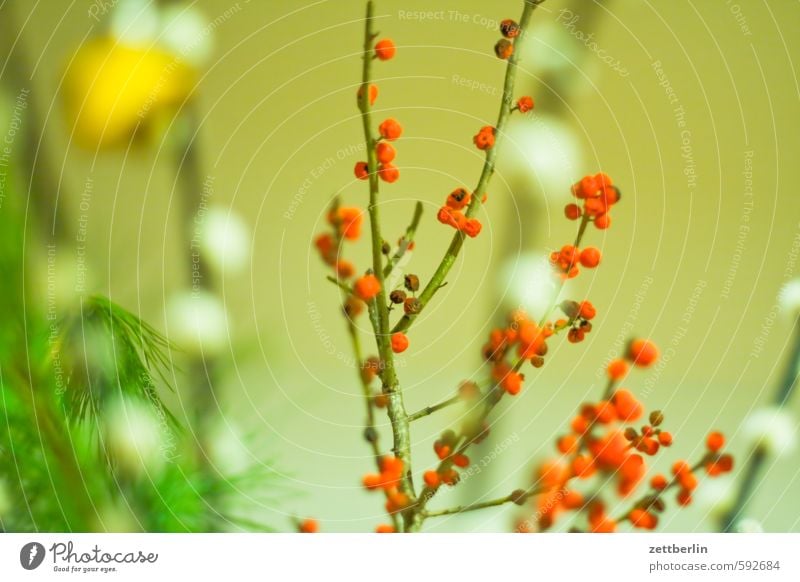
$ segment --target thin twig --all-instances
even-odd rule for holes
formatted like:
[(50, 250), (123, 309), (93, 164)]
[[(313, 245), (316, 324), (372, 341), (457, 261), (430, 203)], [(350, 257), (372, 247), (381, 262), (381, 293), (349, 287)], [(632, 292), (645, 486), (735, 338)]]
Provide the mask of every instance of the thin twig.
[[(522, 14), (519, 21), (520, 33), (514, 40), (514, 49), (507, 65), (501, 103), (495, 130), (496, 140), (494, 146), (487, 150), (483, 168), (478, 183), (473, 192), (470, 203), (465, 213), (467, 217), (471, 217), (481, 208), (483, 196), (494, 174), (497, 154), (514, 102), (514, 89), (519, 60), (522, 52), (521, 46), (527, 34), (527, 30), (533, 9), (545, 0), (525, 0)], [(418, 298), (420, 305), (418, 313), (414, 315), (405, 315), (393, 328), (392, 332), (406, 332), (441, 286), (460, 253), (465, 237), (464, 232), (458, 231), (453, 237), (450, 245), (435, 272)]]
[[(374, 19), (374, 3), (370, 0), (367, 4), (365, 23), (365, 30), (361, 94), (359, 101), (368, 160), (369, 182), (369, 210), (372, 251), (372, 270), (380, 285), (379, 293), (370, 303), (370, 318), (373, 326), (381, 364), (380, 374), (383, 392), (387, 397), (387, 410), (392, 426), (395, 456), (404, 463), (404, 471), (400, 481), (400, 490), (412, 499), (416, 497), (411, 472), (411, 442), (409, 424), (401, 391), (394, 367), (394, 356), (390, 342), (390, 329), (382, 250), (384, 241), (381, 233), (379, 205), (379, 184), (377, 155), (375, 149), (377, 140), (373, 133), (369, 88), (371, 77), (373, 42), (376, 36), (373, 29)], [(413, 524), (409, 522), (405, 524), (406, 529), (413, 528)]]
[(408, 417), (409, 423), (429, 415), (439, 410), (457, 403), (461, 400), (461, 396), (458, 394), (435, 405), (429, 406), (409, 415)]
[(500, 506), (512, 502), (519, 504), (523, 503), (532, 496), (545, 492), (547, 489), (534, 486), (521, 493), (516, 491), (502, 497), (491, 500), (439, 510), (427, 511), (423, 514), (426, 518), (431, 517), (437, 517), (473, 511), (486, 508)]
[(419, 200), (415, 206), (415, 210), (411, 222), (407, 228), (406, 232), (395, 253), (389, 260), (384, 269), (384, 277), (388, 278), (395, 267), (403, 258), (413, 242), (415, 235), (423, 213), (423, 205)]

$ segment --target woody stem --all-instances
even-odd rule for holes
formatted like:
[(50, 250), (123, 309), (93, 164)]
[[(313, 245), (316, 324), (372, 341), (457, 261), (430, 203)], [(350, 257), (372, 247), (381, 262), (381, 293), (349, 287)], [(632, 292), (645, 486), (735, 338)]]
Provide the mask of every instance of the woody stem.
[[(408, 418), (394, 365), (394, 360), (390, 342), (390, 332), (382, 249), (384, 243), (380, 228), (378, 165), (375, 147), (377, 140), (373, 133), (369, 88), (371, 73), (373, 42), (376, 35), (373, 30), (374, 16), (374, 3), (370, 0), (366, 10), (362, 81), (359, 101), (368, 158), (369, 184), (369, 211), (372, 251), (372, 270), (380, 285), (379, 293), (370, 303), (370, 318), (374, 329), (381, 365), (380, 375), (383, 393), (387, 396), (387, 411), (392, 427), (395, 456), (403, 462), (404, 471), (400, 483), (400, 490), (412, 499), (416, 497), (411, 474), (411, 444)], [(406, 519), (405, 530), (414, 529), (412, 516)]]
[(491, 500), (444, 509), (424, 512), (425, 517), (437, 517), (473, 511), (486, 508), (499, 506), (510, 502), (521, 503), (525, 501), (530, 497), (546, 491), (546, 489), (534, 486), (521, 493), (513, 492), (505, 496)]
[[(513, 95), (522, 43), (526, 35), (532, 12), (543, 0), (524, 0), (524, 8), (519, 22), (520, 34), (513, 41), (514, 50), (507, 63), (502, 99), (495, 129), (496, 140), (494, 146), (487, 150), (483, 167), (478, 183), (473, 192), (470, 203), (465, 213), (467, 217), (472, 217), (480, 209), (483, 196), (487, 189), (495, 170), (497, 152), (513, 107)], [(438, 267), (418, 298), (421, 309), (414, 315), (404, 315), (393, 328), (392, 332), (404, 332), (409, 328), (444, 282), (446, 277), (453, 266), (462, 248), (465, 236), (463, 232), (457, 231)]]

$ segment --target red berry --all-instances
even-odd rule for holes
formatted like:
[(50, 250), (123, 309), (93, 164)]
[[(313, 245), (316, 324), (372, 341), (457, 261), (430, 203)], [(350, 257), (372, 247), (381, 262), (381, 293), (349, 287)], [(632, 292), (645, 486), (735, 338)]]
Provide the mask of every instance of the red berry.
[(379, 59), (384, 61), (393, 58), (396, 52), (396, 47), (393, 41), (387, 38), (388, 39), (383, 39), (377, 42), (375, 46), (375, 56)]

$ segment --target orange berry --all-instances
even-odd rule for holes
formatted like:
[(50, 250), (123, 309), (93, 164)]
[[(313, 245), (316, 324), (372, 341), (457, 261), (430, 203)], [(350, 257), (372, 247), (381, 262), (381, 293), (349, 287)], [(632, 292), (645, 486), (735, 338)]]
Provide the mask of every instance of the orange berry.
[(517, 109), (522, 113), (526, 113), (534, 108), (534, 103), (533, 99), (529, 96), (522, 96), (517, 102)]
[(570, 220), (576, 220), (581, 217), (582, 213), (581, 208), (576, 204), (572, 203), (566, 205), (564, 209), (565, 216)]
[(708, 450), (715, 453), (722, 449), (725, 443), (725, 437), (721, 432), (715, 431), (709, 434), (706, 440), (706, 445)]
[(682, 506), (688, 506), (692, 502), (692, 498), (691, 491), (687, 489), (681, 489), (678, 493), (676, 497), (677, 503)]
[(634, 508), (629, 515), (629, 519), (635, 527), (652, 530), (657, 526), (658, 518), (654, 515), (641, 508)]
[(376, 527), (375, 532), (378, 533), (395, 533), (395, 530), (393, 526), (388, 524), (381, 524)]
[(495, 129), (491, 126), (483, 126), (477, 135), (474, 136), (473, 141), (477, 148), (481, 150), (487, 150), (492, 148), (495, 143)]
[(640, 402), (635, 398), (631, 392), (625, 389), (618, 389), (611, 398), (614, 405), (619, 419), (625, 422), (634, 422), (643, 416), (644, 408)]
[(574, 417), (571, 423), (571, 429), (577, 434), (584, 434), (588, 430), (589, 426), (589, 422), (584, 416), (581, 415)]
[(667, 487), (668, 483), (666, 477), (662, 474), (655, 474), (651, 479), (650, 484), (652, 488), (659, 491), (663, 490)]
[(381, 40), (376, 43), (375, 48), (375, 55), (378, 59), (383, 60), (389, 60), (394, 57), (396, 51), (396, 47), (394, 43), (391, 39), (386, 38)]
[(629, 345), (627, 357), (634, 365), (641, 367), (647, 367), (656, 362), (659, 356), (659, 352), (654, 343), (649, 340), (641, 339), (635, 339)]
[(359, 278), (355, 283), (354, 288), (355, 295), (364, 301), (371, 301), (380, 291), (380, 284), (377, 278), (372, 273)]
[(381, 475), (375, 474), (368, 474), (363, 477), (362, 482), (363, 485), (366, 489), (371, 490), (377, 489), (381, 487), (383, 482)]
[(385, 139), (389, 141), (393, 141), (399, 138), (403, 132), (402, 126), (393, 118), (388, 118), (381, 123), (379, 127), (379, 134)]
[(611, 217), (607, 214), (603, 214), (595, 217), (594, 222), (595, 227), (600, 230), (604, 230), (610, 227), (611, 223)]
[(465, 188), (457, 188), (448, 195), (446, 202), (446, 206), (454, 210), (461, 210), (471, 202), (471, 195)]
[(515, 21), (511, 19), (504, 19), (500, 24), (500, 31), (502, 35), (506, 38), (513, 38), (517, 37), (520, 33), (520, 28), (519, 24)]
[(600, 262), (601, 258), (601, 254), (600, 250), (595, 247), (588, 247), (581, 251), (580, 258), (580, 264), (586, 268), (594, 268), (598, 266)]
[(398, 168), (390, 163), (385, 164), (381, 164), (379, 167), (378, 172), (379, 177), (384, 181), (388, 183), (394, 183), (398, 179), (400, 174)]
[(308, 518), (299, 523), (298, 527), (299, 533), (317, 533), (319, 530), (319, 523), (316, 519)]
[(376, 149), (376, 154), (378, 161), (382, 164), (388, 164), (393, 161), (396, 155), (396, 151), (394, 147), (389, 143), (381, 141), (377, 144)]
[(573, 434), (569, 434), (563, 436), (558, 439), (557, 443), (557, 447), (560, 452), (564, 454), (569, 454), (577, 451), (578, 441), (577, 437)]
[(513, 396), (519, 393), (522, 387), (524, 376), (517, 372), (509, 371), (503, 378), (501, 382), (502, 388), (508, 393)]
[(363, 161), (355, 163), (354, 173), (356, 178), (362, 180), (367, 180), (369, 177), (369, 172), (368, 163)]
[(335, 269), (338, 277), (343, 279), (347, 279), (355, 275), (355, 268), (353, 264), (349, 261), (345, 260), (340, 260), (336, 262)]
[(431, 488), (437, 488), (440, 484), (440, 478), (438, 474), (435, 470), (428, 470), (423, 474), (423, 479), (426, 485)]
[(596, 310), (592, 303), (587, 301), (584, 301), (580, 303), (579, 315), (584, 319), (589, 320), (593, 319), (596, 315)]
[(514, 49), (513, 44), (509, 40), (505, 39), (500, 39), (496, 44), (494, 48), (496, 56), (501, 59), (506, 60), (510, 58), (513, 53)]
[(583, 505), (584, 501), (583, 495), (577, 491), (569, 490), (564, 493), (562, 499), (562, 505), (567, 509), (577, 509)]
[(470, 462), (469, 458), (465, 455), (460, 453), (453, 456), (453, 462), (457, 467), (461, 468), (465, 468), (469, 466)]
[(658, 440), (661, 445), (666, 446), (670, 446), (673, 441), (673, 435), (669, 432), (663, 431), (658, 434)]
[(394, 353), (401, 353), (405, 351), (409, 346), (409, 342), (408, 338), (405, 334), (401, 332), (396, 332), (391, 337), (391, 348)]
[[(371, 84), (370, 83), (368, 91), (369, 101), (370, 105), (374, 104), (377, 98), (378, 94), (378, 89), (377, 85)], [(363, 96), (363, 85), (358, 90), (357, 97), (360, 101)]]
[(625, 377), (628, 372), (628, 364), (624, 360), (620, 359), (615, 359), (610, 362), (608, 366), (607, 371), (608, 375), (611, 380), (618, 381)]
[(460, 230), (465, 234), (471, 238), (475, 238), (481, 231), (482, 227), (482, 223), (478, 219), (474, 218), (467, 218), (460, 226)]

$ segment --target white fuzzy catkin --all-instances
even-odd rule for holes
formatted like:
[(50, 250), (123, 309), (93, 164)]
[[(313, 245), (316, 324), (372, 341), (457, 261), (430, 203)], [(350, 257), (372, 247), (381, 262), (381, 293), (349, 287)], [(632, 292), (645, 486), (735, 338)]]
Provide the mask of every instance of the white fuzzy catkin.
[(247, 267), (250, 256), (250, 236), (248, 227), (238, 214), (223, 207), (213, 205), (202, 217), (198, 226), (202, 233), (200, 239), (201, 255), (206, 264), (219, 273), (240, 272)]
[(111, 12), (109, 23), (110, 34), (117, 39), (120, 43), (130, 45), (148, 47), (154, 43), (158, 35), (160, 23), (160, 17), (156, 2), (152, 0), (119, 0)]
[(786, 409), (774, 406), (754, 410), (744, 421), (741, 429), (744, 440), (752, 447), (761, 447), (769, 454), (777, 457), (787, 455), (795, 450), (797, 438), (797, 424), (795, 418)]
[(517, 256), (508, 257), (502, 265), (498, 279), (500, 286), (497, 293), (504, 295), (505, 304), (513, 309), (521, 308), (534, 317), (540, 317), (551, 303), (558, 290), (552, 268), (547, 257), (540, 253), (524, 253)]
[(167, 337), (179, 347), (195, 354), (212, 355), (221, 353), (228, 346), (228, 323), (226, 313), (223, 305), (219, 298), (204, 289), (179, 293), (171, 298), (167, 306)]
[(195, 67), (205, 66), (209, 61), (213, 52), (213, 43), (212, 26), (204, 16), (196, 9), (182, 4), (165, 7), (161, 14), (161, 25), (159, 41), (163, 46), (178, 58)]
[(104, 415), (103, 422), (106, 448), (122, 472), (128, 475), (137, 476), (147, 474), (151, 476), (158, 474), (165, 464), (165, 458), (162, 452), (162, 445), (165, 441), (166, 433), (154, 412), (147, 403), (129, 398), (119, 398), (108, 406)]
[(791, 317), (800, 313), (800, 278), (795, 278), (784, 285), (781, 289), (779, 295), (779, 303), (784, 313)]
[(540, 189), (546, 199), (559, 202), (571, 200), (571, 185), (579, 179), (583, 166), (581, 149), (578, 140), (569, 126), (550, 115), (536, 113), (535, 111), (512, 121), (509, 125), (506, 139), (503, 143), (503, 154), (505, 159), (502, 163), (502, 171), (513, 175), (516, 174), (529, 181)]
[(720, 518), (726, 515), (735, 502), (736, 484), (735, 480), (729, 475), (706, 479), (697, 491), (694, 497), (695, 506), (712, 518)]
[(735, 528), (738, 533), (763, 533), (764, 531), (763, 526), (760, 521), (753, 518), (744, 518), (737, 523)]

